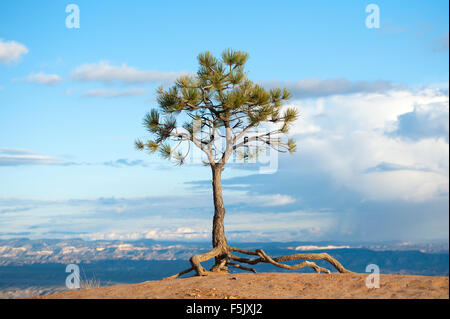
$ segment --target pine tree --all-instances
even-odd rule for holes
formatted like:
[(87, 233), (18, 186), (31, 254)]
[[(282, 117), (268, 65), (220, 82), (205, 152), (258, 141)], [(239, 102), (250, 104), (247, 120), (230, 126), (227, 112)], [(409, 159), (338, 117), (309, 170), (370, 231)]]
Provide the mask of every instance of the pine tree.
[[(287, 108), (282, 104), (290, 98), (290, 93), (287, 89), (273, 88), (269, 90), (249, 80), (244, 68), (248, 58), (248, 53), (227, 49), (222, 54), (220, 60), (207, 51), (198, 55), (199, 68), (196, 75), (187, 75), (179, 77), (173, 86), (165, 90), (161, 86), (157, 91), (157, 101), (160, 109), (153, 109), (144, 117), (143, 125), (153, 138), (146, 140), (137, 139), (135, 143), (136, 149), (155, 153), (180, 165), (185, 163), (193, 147), (200, 149), (205, 157), (204, 164), (210, 166), (212, 173), (212, 183), (214, 207), (212, 238), (212, 250), (203, 254), (195, 255), (190, 259), (192, 267), (171, 277), (177, 277), (194, 269), (199, 276), (209, 273), (201, 266), (200, 262), (215, 258), (215, 264), (210, 271), (224, 271), (231, 266), (255, 272), (253, 268), (243, 266), (237, 262), (253, 265), (262, 262), (272, 263), (276, 266), (288, 269), (298, 269), (306, 266), (314, 268), (318, 272), (330, 272), (308, 260), (293, 266), (279, 263), (283, 261), (301, 259), (325, 259), (341, 272), (349, 272), (340, 263), (326, 253), (318, 254), (300, 254), (271, 258), (262, 250), (251, 251), (229, 246), (226, 239), (224, 226), (225, 208), (222, 195), (221, 177), (227, 163), (233, 154), (247, 158), (256, 157), (268, 148), (281, 152), (296, 152), (295, 140), (288, 138), (289, 129), (299, 116), (296, 108)], [(256, 256), (255, 260), (237, 256), (233, 252)], [(261, 134), (252, 132), (264, 126), (270, 130)], [(179, 129), (177, 119), (181, 117), (187, 119)]]

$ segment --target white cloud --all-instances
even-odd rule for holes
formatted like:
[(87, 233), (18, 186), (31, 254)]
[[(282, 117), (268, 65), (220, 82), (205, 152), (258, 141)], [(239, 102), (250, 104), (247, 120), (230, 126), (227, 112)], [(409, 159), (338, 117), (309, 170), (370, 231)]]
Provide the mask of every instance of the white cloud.
[(31, 165), (67, 165), (71, 163), (52, 157), (48, 155), (41, 155), (27, 150), (6, 148), (0, 148), (0, 166), (8, 166)]
[[(326, 173), (339, 185), (360, 193), (368, 200), (391, 200), (424, 201), (448, 195), (449, 187), (449, 166), (448, 162), (449, 152), (448, 138), (443, 137), (441, 133), (434, 135), (436, 123), (446, 122), (448, 136), (448, 96), (438, 90), (425, 89), (417, 91), (409, 90), (387, 92), (382, 94), (365, 94), (361, 93), (344, 96), (340, 95), (312, 100), (294, 102), (303, 115), (292, 131), (296, 135), (300, 152), (296, 155), (307, 159), (316, 169)], [(429, 132), (412, 140), (406, 131), (396, 135), (402, 115), (415, 111), (419, 113), (426, 112), (427, 116), (422, 116), (423, 129), (430, 127)], [(305, 130), (304, 127), (314, 127), (314, 130)]]
[(254, 207), (269, 207), (282, 206), (294, 203), (296, 199), (288, 195), (279, 194), (275, 194), (259, 195), (249, 193), (247, 190), (227, 190), (224, 194), (226, 204), (235, 205), (245, 204)]
[(94, 240), (133, 240), (142, 239), (165, 240), (202, 240), (207, 239), (210, 234), (210, 230), (199, 228), (180, 227), (172, 230), (172, 228), (166, 229), (157, 228), (145, 231), (129, 232), (119, 231), (103, 232), (99, 232), (87, 234), (81, 234), (78, 236), (85, 239)]
[(429, 137), (440, 137), (448, 139), (449, 133), (449, 104), (444, 101), (437, 101), (437, 102), (425, 104), (418, 104), (414, 106), (414, 111), (400, 115), (397, 122), (397, 127), (395, 134), (408, 138), (417, 140), (418, 139)]
[(45, 85), (49, 85), (51, 86), (56, 85), (62, 82), (63, 80), (59, 75), (55, 74), (46, 74), (42, 72), (38, 72), (40, 73), (33, 73), (29, 75), (25, 78), (22, 80), (25, 82), (38, 84)]
[(283, 87), (289, 89), (292, 95), (299, 98), (321, 97), (340, 94), (368, 93), (379, 92), (384, 92), (398, 87), (387, 81), (380, 80), (376, 81), (351, 81), (345, 78), (320, 79), (318, 78), (310, 78), (297, 81), (272, 81), (264, 82), (263, 85), (267, 87)]
[(26, 46), (18, 42), (14, 41), (10, 41), (6, 42), (1, 39), (0, 40), (0, 63), (8, 63), (19, 60), (21, 56), (28, 53), (28, 50)]
[(264, 195), (252, 196), (252, 204), (258, 206), (263, 206), (267, 207), (280, 206), (287, 205), (295, 202), (297, 200), (296, 199), (288, 195), (276, 194), (272, 195)]
[(100, 82), (108, 84), (117, 83), (133, 84), (138, 83), (147, 83), (173, 81), (181, 75), (187, 72), (161, 72), (152, 70), (144, 71), (123, 64), (119, 66), (115, 66), (106, 61), (102, 61), (97, 63), (84, 64), (75, 69), (72, 74), (72, 78), (77, 81), (86, 82), (92, 82), (90, 81)]
[(295, 238), (309, 240), (315, 239), (321, 236), (332, 228), (336, 221), (336, 217), (328, 213), (322, 213), (303, 211), (298, 210), (282, 212), (278, 211), (268, 212), (260, 212), (240, 210), (227, 212), (226, 231), (232, 233), (237, 232), (250, 231), (250, 238), (262, 240), (276, 237), (279, 240), (283, 241)]
[(140, 88), (131, 88), (133, 89), (121, 90), (96, 89), (90, 90), (84, 93), (83, 96), (88, 97), (114, 98), (119, 97), (125, 97), (141, 95), (148, 93), (148, 90)]

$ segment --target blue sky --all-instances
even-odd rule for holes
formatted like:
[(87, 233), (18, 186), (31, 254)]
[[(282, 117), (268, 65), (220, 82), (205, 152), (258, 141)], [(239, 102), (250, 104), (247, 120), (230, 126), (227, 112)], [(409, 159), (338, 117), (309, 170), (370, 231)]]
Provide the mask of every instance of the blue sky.
[[(196, 71), (196, 55), (206, 49), (218, 54), (228, 47), (249, 52), (250, 58), (247, 67), (250, 79), (268, 86), (288, 87), (294, 95), (289, 104), (298, 108), (302, 116), (292, 131), (300, 149), (294, 156), (280, 155), (276, 174), (260, 174), (253, 168), (232, 167), (224, 172), (227, 212), (226, 227), (233, 240), (408, 240), (413, 241), (448, 240), (448, 76), (448, 1), (284, 1), (170, 2), (142, 1), (73, 1), (80, 7), (80, 29), (66, 28), (66, 1), (2, 1), (0, 5), (0, 238), (22, 235), (33, 237), (81, 236), (85, 238), (107, 238), (208, 239), (213, 205), (209, 188), (210, 170), (195, 164), (179, 168), (133, 149), (134, 138), (146, 135), (140, 121), (155, 106), (154, 94), (156, 86), (169, 84), (180, 74)], [(365, 8), (371, 2), (380, 7), (380, 29), (367, 29)]]

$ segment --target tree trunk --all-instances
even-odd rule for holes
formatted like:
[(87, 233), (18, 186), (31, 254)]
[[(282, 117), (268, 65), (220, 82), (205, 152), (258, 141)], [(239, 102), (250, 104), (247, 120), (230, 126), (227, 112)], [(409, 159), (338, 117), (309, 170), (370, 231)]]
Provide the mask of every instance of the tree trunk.
[(225, 234), (224, 225), (225, 209), (223, 201), (221, 181), (222, 167), (221, 165), (217, 165), (214, 167), (212, 167), (212, 181), (213, 189), (214, 211), (213, 223), (212, 238), (212, 242), (213, 248), (219, 248), (224, 252), (220, 256), (216, 257), (216, 267), (223, 261), (223, 255), (227, 253), (228, 246)]
[[(224, 225), (225, 209), (222, 196), (221, 176), (223, 165), (217, 164), (211, 165), (213, 178), (212, 183), (213, 187), (214, 211), (212, 237), (212, 243), (213, 247), (210, 251), (195, 255), (190, 258), (191, 267), (168, 278), (176, 278), (191, 271), (195, 271), (198, 276), (205, 276), (209, 273), (202, 267), (201, 262), (215, 258), (215, 265), (209, 270), (212, 272), (227, 272), (227, 265), (256, 273), (255, 269), (243, 266), (230, 261), (230, 260), (253, 265), (260, 263), (270, 263), (280, 268), (294, 270), (309, 266), (319, 273), (331, 273), (328, 269), (321, 267), (314, 263), (306, 260), (296, 265), (291, 265), (280, 263), (284, 261), (290, 261), (300, 259), (310, 259), (325, 260), (332, 264), (340, 273), (351, 273), (341, 265), (336, 259), (325, 253), (297, 254), (272, 258), (265, 253), (262, 249), (251, 251), (228, 246), (225, 234)], [(240, 257), (232, 254), (232, 252), (236, 252), (259, 257), (251, 259)]]

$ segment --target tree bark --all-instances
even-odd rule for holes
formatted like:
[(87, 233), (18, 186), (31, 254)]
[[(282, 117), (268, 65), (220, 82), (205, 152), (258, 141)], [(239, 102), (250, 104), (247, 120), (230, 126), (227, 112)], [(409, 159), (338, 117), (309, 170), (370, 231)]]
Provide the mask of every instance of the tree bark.
[(222, 251), (219, 256), (215, 257), (216, 263), (215, 265), (223, 268), (222, 262), (226, 255), (228, 251), (228, 246), (225, 234), (224, 224), (225, 210), (222, 194), (221, 178), (222, 170), (222, 165), (216, 165), (211, 167), (212, 169), (212, 178), (213, 191), (214, 211), (213, 224), (212, 235), (212, 242), (213, 248), (218, 248)]

